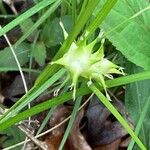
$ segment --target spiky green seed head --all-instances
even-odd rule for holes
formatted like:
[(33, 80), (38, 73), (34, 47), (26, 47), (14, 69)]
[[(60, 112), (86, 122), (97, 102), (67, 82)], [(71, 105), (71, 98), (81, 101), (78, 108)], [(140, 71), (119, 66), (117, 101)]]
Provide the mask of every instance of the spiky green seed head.
[[(96, 39), (92, 42), (90, 44), (86, 44), (86, 40), (82, 40), (84, 39), (81, 40), (77, 42), (79, 43), (73, 42), (68, 51), (64, 56), (56, 61), (52, 62), (52, 64), (58, 64), (64, 66), (68, 71), (69, 72), (72, 79), (72, 86), (74, 87), (73, 98), (75, 99), (76, 88), (77, 82), (79, 77), (83, 77), (89, 80), (93, 80), (92, 79), (99, 81), (104, 88), (105, 92), (106, 92), (106, 96), (110, 99), (108, 93), (107, 95), (106, 87), (104, 79), (104, 77), (107, 77), (112, 79), (114, 77), (110, 74), (124, 74), (121, 67), (118, 66), (113, 63), (105, 58), (104, 57), (103, 45), (94, 53), (92, 51), (94, 46), (97, 41), (97, 39)], [(64, 28), (61, 23), (61, 25), (63, 30), (64, 30)], [(64, 31), (65, 35), (66, 37), (66, 31)]]

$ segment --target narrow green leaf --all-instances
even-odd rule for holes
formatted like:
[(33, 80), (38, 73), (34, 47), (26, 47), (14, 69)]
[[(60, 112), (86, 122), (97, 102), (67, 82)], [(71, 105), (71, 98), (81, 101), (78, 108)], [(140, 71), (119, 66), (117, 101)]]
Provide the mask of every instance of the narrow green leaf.
[(28, 18), (30, 17), (42, 9), (56, 1), (57, 0), (44, 0), (40, 2), (27, 11), (22, 14), (15, 19), (11, 22), (1, 29), (0, 30), (0, 36), (4, 35), (4, 34), (12, 29)]
[(117, 110), (104, 95), (98, 90), (94, 84), (91, 84), (89, 87), (93, 92), (99, 99), (107, 108), (116, 118), (121, 124), (128, 132), (138, 145), (142, 150), (146, 150), (145, 146), (143, 144), (135, 134), (134, 132), (128, 124), (126, 120), (124, 120), (124, 119)]
[[(12, 117), (12, 116), (6, 121), (5, 121), (2, 123), (0, 123), (0, 131), (1, 131), (7, 128), (16, 123), (18, 123), (18, 122), (27, 118), (30, 116), (32, 116), (41, 112), (50, 108), (52, 108), (69, 100), (72, 99), (72, 92), (67, 92), (57, 97), (51, 99), (47, 101), (37, 105), (25, 111), (20, 113), (15, 116)], [(89, 89), (83, 90), (78, 91), (77, 96), (81, 96), (84, 95), (89, 92)]]
[(73, 126), (73, 124), (75, 120), (77, 113), (81, 103), (82, 98), (80, 97), (76, 99), (74, 107), (72, 112), (71, 117), (70, 119), (67, 127), (62, 140), (59, 147), (59, 150), (62, 150), (66, 141)]
[[(145, 119), (147, 113), (150, 113), (148, 112), (150, 105), (150, 95), (148, 99), (147, 99), (145, 104), (142, 110), (140, 117), (136, 126), (135, 131), (136, 135), (138, 135), (141, 129)], [(133, 139), (132, 139), (128, 147), (128, 150), (132, 150), (134, 146), (135, 142)], [(148, 142), (147, 146), (149, 143), (149, 137), (150, 136), (146, 136), (147, 141), (148, 141)], [(148, 129), (146, 133), (146, 135), (148, 135), (147, 134), (149, 131), (149, 126)], [(149, 121), (149, 118), (146, 120)]]
[(23, 35), (15, 44), (15, 48), (16, 47), (26, 39), (29, 35), (33, 33), (33, 31), (34, 31), (48, 18), (57, 8), (60, 4), (61, 2), (61, 0), (57, 0), (54, 4), (52, 4), (48, 10), (41, 16), (33, 26), (30, 26), (29, 30), (25, 33)]
[(40, 126), (40, 128), (38, 130), (36, 135), (40, 134), (48, 122), (50, 118), (54, 112), (56, 108), (57, 107), (52, 107), (54, 108), (51, 108), (45, 118)]
[(119, 0), (107, 0), (107, 1), (102, 8), (101, 10), (100, 8), (100, 10), (94, 20), (94, 21), (91, 22), (91, 23), (86, 30), (87, 30), (88, 34), (88, 37), (96, 30), (106, 17), (109, 13), (113, 7), (117, 2)]
[[(13, 68), (15, 67), (10, 67), (6, 66), (8, 67), (0, 67), (0, 72), (14, 71), (19, 71), (18, 67)], [(34, 69), (22, 68), (22, 71), (25, 72), (29, 72), (38, 73), (38, 74), (42, 71)]]
[(65, 72), (65, 71), (66, 70), (62, 69), (60, 70), (56, 73), (48, 80), (41, 86), (39, 87), (35, 87), (32, 89), (18, 101), (0, 118), (0, 123), (12, 116), (15, 115), (23, 108), (29, 103), (33, 100), (38, 96), (49, 87), (61, 77)]

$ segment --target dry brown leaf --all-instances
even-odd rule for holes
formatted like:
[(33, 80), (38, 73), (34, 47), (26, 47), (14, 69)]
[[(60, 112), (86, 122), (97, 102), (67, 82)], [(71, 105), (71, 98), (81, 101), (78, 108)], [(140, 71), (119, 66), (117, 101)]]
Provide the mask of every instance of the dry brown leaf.
[(81, 132), (80, 129), (79, 125), (80, 125), (81, 120), (83, 117), (84, 112), (83, 109), (78, 113), (78, 114), (76, 119), (74, 123), (74, 126), (70, 134), (68, 142), (69, 145), (71, 150), (92, 150), (90, 146), (87, 142), (85, 138)]

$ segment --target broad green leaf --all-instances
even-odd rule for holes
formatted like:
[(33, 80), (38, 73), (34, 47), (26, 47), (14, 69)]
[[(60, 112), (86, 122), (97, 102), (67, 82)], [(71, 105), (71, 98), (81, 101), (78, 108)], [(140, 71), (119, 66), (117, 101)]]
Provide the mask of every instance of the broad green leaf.
[[(20, 24), (21, 29), (24, 35), (27, 31), (28, 33), (28, 29), (29, 31), (30, 29), (34, 24), (34, 23), (31, 18), (26, 19), (25, 21)], [(33, 38), (34, 38), (35, 34), (37, 31), (38, 30), (34, 30), (34, 32), (30, 33), (32, 34), (28, 37), (29, 41), (31, 38), (31, 42)]]
[(33, 56), (38, 64), (42, 66), (43, 65), (45, 64), (46, 54), (46, 50), (45, 46), (43, 42), (40, 42), (36, 43), (36, 44), (33, 50)]
[[(4, 50), (0, 51), (0, 68), (7, 68), (9, 65), (9, 68), (17, 68), (17, 65), (13, 55), (9, 47), (5, 48)], [(25, 64), (27, 61), (28, 63), (29, 58), (29, 54), (30, 46), (28, 44), (24, 43), (23, 43), (21, 44), (19, 45), (21, 46), (17, 46), (19, 47), (15, 49), (15, 52), (19, 61), (21, 66)]]
[[(140, 81), (132, 83), (126, 86), (126, 91), (125, 98), (126, 108), (130, 115), (131, 115), (132, 119), (134, 122), (134, 123), (136, 127), (138, 120), (139, 122), (140, 115), (142, 114), (143, 110), (144, 107), (147, 102), (148, 99), (150, 95), (150, 80), (146, 80), (144, 81)], [(149, 147), (148, 145), (150, 144), (150, 136), (149, 138), (150, 132), (150, 122), (149, 124), (150, 116), (150, 110), (148, 110), (142, 126), (140, 131), (140, 136), (143, 142)], [(128, 64), (127, 66), (129, 75), (130, 74), (137, 73), (143, 71), (143, 69), (132, 64)]]
[(64, 40), (64, 35), (61, 27), (59, 23), (61, 20), (67, 32), (70, 32), (72, 27), (73, 23), (71, 19), (71, 16), (64, 16), (61, 18), (56, 18), (53, 20), (48, 22), (45, 26), (42, 32), (42, 35), (44, 42), (47, 47), (55, 46), (61, 44)]
[[(1, 142), (3, 143), (0, 143), (0, 145), (4, 148), (5, 148), (18, 143), (24, 140), (25, 140), (25, 136), (23, 132), (19, 130), (16, 126), (11, 126), (13, 127), (10, 127), (5, 130), (1, 132), (0, 133), (3, 137), (4, 134), (6, 137), (6, 139)], [(15, 150), (19, 150), (22, 148), (20, 147), (16, 147)]]
[[(150, 6), (149, 2), (146, 0), (121, 0), (117, 2), (117, 3), (113, 8), (110, 13), (106, 18), (101, 27), (104, 31), (106, 35), (106, 36), (112, 43), (127, 59), (141, 67), (148, 70), (150, 69), (150, 43), (149, 45), (150, 37), (150, 15), (149, 10), (145, 11), (136, 17), (132, 16), (134, 15), (145, 8)], [(134, 18), (132, 20), (131, 17), (133, 17)]]
[(31, 18), (26, 19), (25, 21), (20, 24), (22, 32), (24, 33), (28, 31), (33, 25), (34, 23)]

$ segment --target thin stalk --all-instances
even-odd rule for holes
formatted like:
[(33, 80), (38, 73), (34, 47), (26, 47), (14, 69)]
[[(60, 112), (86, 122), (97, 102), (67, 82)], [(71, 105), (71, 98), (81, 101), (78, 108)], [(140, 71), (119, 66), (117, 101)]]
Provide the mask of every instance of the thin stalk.
[(54, 107), (50, 109), (47, 115), (40, 126), (40, 127), (37, 132), (36, 135), (36, 136), (40, 134), (48, 122), (50, 118), (54, 112), (56, 108), (57, 107)]
[[(11, 71), (18, 71), (19, 69), (18, 68), (14, 68), (4, 67), (1, 68), (0, 66), (0, 72)], [(25, 72), (30, 72), (39, 74), (41, 71), (39, 70), (26, 68), (22, 68), (22, 71)]]
[[(25, 88), (25, 93), (29, 92), (28, 91), (28, 89), (25, 79), (21, 66), (18, 59), (14, 49), (9, 40), (6, 34), (4, 34), (4, 36), (11, 50), (16, 62), (21, 76), (23, 82), (24, 90)], [(28, 125), (30, 125), (30, 121), (31, 119), (29, 116), (28, 121), (29, 119)], [(28, 109), (32, 108), (31, 107), (29, 102), (28, 105)], [(26, 137), (25, 141), (27, 141), (28, 138)], [(25, 147), (26, 143), (25, 143), (23, 147)], [(1, 25), (0, 28), (1, 30)]]
[[(8, 44), (14, 57), (16, 62), (21, 76), (23, 83), (24, 88), (26, 93), (28, 92), (28, 90), (27, 86), (23, 72), (21, 66), (17, 57), (15, 53), (15, 51), (10, 42), (6, 34), (4, 34), (4, 36), (6, 40), (6, 41)], [(0, 28), (1, 30), (1, 25)]]

